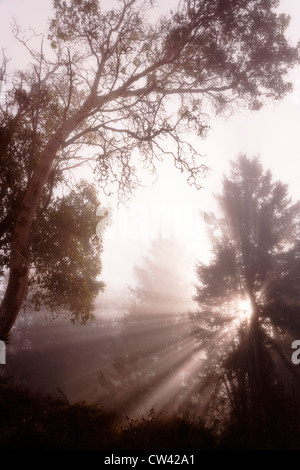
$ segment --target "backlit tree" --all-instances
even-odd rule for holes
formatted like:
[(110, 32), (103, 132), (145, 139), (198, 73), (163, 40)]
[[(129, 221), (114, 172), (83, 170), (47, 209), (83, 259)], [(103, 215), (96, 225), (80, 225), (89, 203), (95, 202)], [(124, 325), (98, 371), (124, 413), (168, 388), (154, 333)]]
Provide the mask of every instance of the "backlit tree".
[(215, 410), (219, 408), (225, 413), (231, 411), (234, 422), (249, 433), (250, 437), (259, 441), (278, 429), (297, 415), (297, 387), (300, 377), (296, 368), (291, 361), (291, 344), (300, 334), (300, 284), (298, 275), (300, 267), (300, 202), (293, 203), (289, 197), (287, 186), (280, 182), (273, 182), (271, 172), (264, 171), (259, 159), (241, 156), (232, 164), (231, 175), (223, 179), (223, 191), (218, 197), (221, 216), (208, 215), (212, 244), (212, 257), (208, 265), (199, 263), (197, 270), (199, 282), (195, 298), (200, 309), (191, 316), (199, 345), (206, 355), (205, 367), (201, 370), (203, 391), (207, 386), (215, 391), (215, 398), (211, 400)]

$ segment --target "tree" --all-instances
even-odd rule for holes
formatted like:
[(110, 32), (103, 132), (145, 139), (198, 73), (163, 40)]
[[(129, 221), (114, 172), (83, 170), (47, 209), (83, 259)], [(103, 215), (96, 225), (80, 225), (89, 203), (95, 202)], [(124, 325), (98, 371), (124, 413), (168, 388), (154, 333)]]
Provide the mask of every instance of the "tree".
[(155, 405), (160, 409), (164, 408), (171, 409), (177, 407), (187, 391), (187, 383), (190, 378), (188, 367), (191, 363), (191, 357), (194, 345), (190, 334), (190, 327), (186, 314), (187, 309), (192, 305), (190, 294), (190, 286), (186, 279), (186, 272), (189, 267), (189, 261), (183, 246), (178, 240), (170, 239), (158, 239), (153, 241), (141, 265), (135, 267), (135, 286), (130, 288), (131, 300), (127, 315), (119, 322), (122, 328), (122, 334), (116, 338), (115, 353), (110, 355), (114, 358), (113, 364), (116, 374), (99, 373), (99, 381), (106, 385), (108, 397), (111, 395), (111, 387), (115, 386), (114, 397), (119, 399), (119, 406), (127, 411), (137, 412), (151, 407)]
[[(104, 287), (104, 283), (98, 280), (102, 268), (100, 260), (102, 246), (95, 232), (95, 218), (99, 202), (94, 185), (82, 180), (66, 195), (62, 197), (55, 197), (44, 211), (40, 213), (35, 223), (31, 244), (31, 253), (28, 285), (25, 301), (23, 305), (25, 309), (32, 309), (36, 311), (44, 309), (56, 316), (60, 313), (68, 314), (72, 320), (84, 323), (93, 316), (95, 299), (97, 295)], [(7, 231), (1, 241), (2, 266), (7, 265), (8, 258), (7, 254), (10, 243), (11, 232)], [(10, 209), (11, 214), (14, 210)]]
[[(29, 280), (26, 298), (26, 306), (37, 309), (43, 306), (55, 313), (68, 309), (73, 319), (85, 322), (93, 313), (93, 300), (104, 285), (97, 279), (101, 272), (100, 254), (102, 250), (100, 242), (95, 235), (95, 216), (100, 203), (94, 186), (82, 180), (71, 188), (66, 188), (66, 183), (71, 186), (59, 170), (53, 170), (41, 199), (39, 209), (36, 215), (31, 236), (31, 256), (29, 268)], [(29, 184), (45, 138), (42, 132), (34, 131), (35, 113), (39, 111), (32, 104), (31, 117), (21, 123), (14, 129), (13, 119), (3, 112), (0, 128), (1, 167), (0, 172), (0, 192), (2, 203), (0, 210), (0, 274), (4, 275), (9, 265), (9, 256), (15, 217), (19, 206)], [(11, 133), (15, 133), (13, 141), (8, 145)]]
[(54, 17), (51, 22), (48, 37), (52, 50), (46, 50), (43, 38), (40, 51), (32, 50), (17, 28), (15, 33), (31, 53), (32, 63), (28, 70), (19, 72), (8, 85), (7, 101), (1, 106), (4, 141), (2, 156), (13, 147), (19, 129), (30, 131), (30, 167), (32, 174), (17, 206), (11, 243), (8, 284), (0, 309), (0, 334), (5, 336), (9, 332), (22, 306), (27, 290), (31, 241), (35, 219), (40, 208), (54, 171), (60, 172), (88, 161), (94, 161), (98, 180), (105, 189), (108, 183), (116, 184), (120, 194), (133, 190), (138, 183), (136, 172), (140, 165), (154, 171), (156, 159), (164, 156), (173, 158), (176, 166), (188, 174), (188, 181), (199, 186), (199, 179), (206, 167), (198, 163), (198, 154), (184, 138), (183, 134), (188, 130), (204, 137), (208, 127), (208, 105), (212, 105), (218, 114), (235, 103), (246, 103), (253, 109), (258, 109), (266, 99), (281, 99), (292, 87), (284, 78), (290, 66), (295, 65), (299, 59), (298, 48), (290, 46), (284, 34), (288, 23), (288, 16), (276, 13), (277, 0), (254, 1), (186, 0), (170, 18), (161, 18), (155, 25), (146, 19), (151, 3), (134, 0), (123, 0), (118, 9), (102, 12), (97, 0), (54, 0)]
[[(300, 376), (291, 361), (291, 343), (300, 335), (300, 284), (298, 275), (300, 264), (300, 245), (299, 241), (300, 219), (300, 202), (293, 203), (289, 197), (287, 185), (280, 182), (273, 182), (271, 172), (264, 170), (258, 158), (248, 158), (242, 155), (232, 165), (230, 176), (223, 179), (223, 192), (217, 197), (222, 216), (207, 216), (212, 240), (212, 258), (208, 265), (199, 263), (197, 270), (199, 282), (195, 298), (200, 309), (191, 316), (200, 346), (207, 355), (206, 365), (202, 372), (202, 389), (209, 385), (215, 390), (218, 407), (231, 412), (233, 421), (244, 433), (249, 432), (250, 438), (263, 445), (272, 432), (285, 431), (285, 425), (297, 416), (297, 386), (300, 382)], [(211, 404), (217, 409), (216, 402), (212, 400)]]

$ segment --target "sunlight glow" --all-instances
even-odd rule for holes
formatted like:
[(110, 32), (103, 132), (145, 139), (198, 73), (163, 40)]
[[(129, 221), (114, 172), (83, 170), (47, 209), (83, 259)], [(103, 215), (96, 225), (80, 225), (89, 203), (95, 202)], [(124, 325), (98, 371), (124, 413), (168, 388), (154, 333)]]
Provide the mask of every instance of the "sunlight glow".
[(236, 308), (237, 310), (237, 314), (241, 322), (242, 321), (249, 321), (253, 313), (253, 310), (250, 299), (246, 298), (242, 299), (239, 299), (237, 302)]

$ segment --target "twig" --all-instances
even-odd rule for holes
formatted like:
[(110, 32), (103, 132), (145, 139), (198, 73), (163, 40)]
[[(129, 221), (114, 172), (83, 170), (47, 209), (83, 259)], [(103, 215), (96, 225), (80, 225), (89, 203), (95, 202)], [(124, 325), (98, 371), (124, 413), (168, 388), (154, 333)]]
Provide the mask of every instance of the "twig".
[(61, 389), (58, 387), (58, 391), (63, 397), (66, 403), (70, 408), (71, 406), (71, 405), (68, 399)]

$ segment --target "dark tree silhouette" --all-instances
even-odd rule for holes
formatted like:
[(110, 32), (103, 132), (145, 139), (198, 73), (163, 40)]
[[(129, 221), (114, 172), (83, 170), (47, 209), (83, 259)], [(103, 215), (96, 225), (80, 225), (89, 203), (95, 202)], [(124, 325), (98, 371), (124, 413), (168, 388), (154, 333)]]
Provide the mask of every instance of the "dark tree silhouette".
[(199, 310), (191, 316), (199, 343), (208, 356), (202, 374), (203, 389), (210, 384), (215, 393), (215, 400), (209, 401), (215, 410), (230, 411), (233, 419), (241, 428), (248, 431), (250, 438), (262, 443), (267, 434), (277, 430), (297, 415), (296, 386), (300, 384), (298, 371), (291, 361), (291, 345), (293, 340), (300, 337), (300, 244), (299, 240), (300, 220), (300, 202), (293, 203), (288, 196), (288, 187), (280, 182), (273, 182), (270, 171), (264, 171), (258, 158), (240, 156), (236, 162), (232, 162), (231, 176), (223, 179), (223, 192), (217, 197), (221, 213), (219, 217), (207, 215), (212, 243), (212, 258), (208, 265), (198, 263), (197, 272), (199, 283), (195, 299), (199, 305)]
[(30, 261), (31, 243), (35, 221), (55, 170), (63, 172), (88, 160), (93, 162), (99, 182), (104, 187), (113, 183), (121, 194), (132, 191), (138, 184), (136, 158), (139, 154), (141, 164), (154, 172), (157, 158), (168, 156), (180, 170), (186, 171), (189, 182), (200, 186), (199, 180), (205, 168), (198, 158), (198, 154), (183, 137), (187, 130), (204, 138), (208, 128), (208, 115), (212, 109), (218, 113), (242, 103), (256, 110), (267, 100), (282, 98), (292, 87), (285, 77), (290, 67), (299, 61), (298, 48), (290, 46), (284, 34), (289, 21), (287, 16), (276, 12), (277, 0), (228, 1), (218, 0), (184, 0), (170, 17), (162, 18), (155, 24), (147, 19), (152, 1), (122, 0), (117, 7), (103, 13), (97, 0), (54, 0), (54, 17), (50, 24), (47, 50), (44, 37), (39, 51), (33, 50), (15, 27), (15, 34), (31, 54), (32, 64), (27, 70), (16, 73), (11, 81), (5, 76), (8, 91), (5, 102), (1, 106), (1, 133), (4, 143), (1, 149), (1, 160), (18, 144), (18, 129), (26, 129), (30, 160), (26, 163), (31, 175), (14, 213), (9, 265), (10, 272), (6, 291), (0, 306), (0, 335), (8, 334), (16, 319), (26, 296)]

